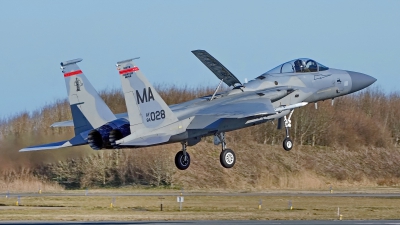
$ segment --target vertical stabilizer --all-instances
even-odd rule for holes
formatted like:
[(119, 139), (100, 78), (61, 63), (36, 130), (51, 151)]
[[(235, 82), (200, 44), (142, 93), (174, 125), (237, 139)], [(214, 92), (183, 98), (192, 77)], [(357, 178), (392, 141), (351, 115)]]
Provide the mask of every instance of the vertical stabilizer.
[(61, 62), (61, 68), (64, 75), (67, 90), (74, 124), (76, 136), (82, 132), (97, 128), (107, 123), (116, 119), (116, 117), (102, 99), (78, 66), (77, 63), (83, 60), (81, 59), (68, 60), (70, 61)]
[(117, 68), (119, 72), (129, 117), (131, 129), (132, 138), (134, 138), (178, 121), (177, 117), (173, 113), (154, 88), (144, 76), (138, 67), (134, 64), (133, 59), (122, 61), (117, 63)]

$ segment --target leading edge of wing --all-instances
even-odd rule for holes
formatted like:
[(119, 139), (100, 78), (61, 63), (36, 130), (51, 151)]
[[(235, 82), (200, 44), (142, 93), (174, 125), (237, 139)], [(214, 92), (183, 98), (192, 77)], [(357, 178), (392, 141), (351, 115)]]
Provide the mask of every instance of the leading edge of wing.
[(244, 118), (254, 116), (263, 116), (277, 114), (272, 104), (270, 99), (260, 98), (261, 99), (244, 100), (232, 102), (225, 104), (218, 104), (208, 108), (199, 111), (196, 115), (200, 115), (202, 116), (207, 115), (211, 115), (216, 116), (220, 118), (239, 118), (237, 119)]
[(24, 148), (18, 151), (20, 152), (37, 151), (42, 150), (46, 150), (62, 148), (67, 147), (73, 146), (68, 139), (64, 141), (56, 142), (40, 145), (33, 146)]

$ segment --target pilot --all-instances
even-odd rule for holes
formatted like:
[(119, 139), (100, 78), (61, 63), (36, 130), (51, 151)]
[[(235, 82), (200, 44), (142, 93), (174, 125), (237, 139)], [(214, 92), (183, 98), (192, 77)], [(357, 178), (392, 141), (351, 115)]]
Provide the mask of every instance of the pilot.
[(306, 63), (306, 68), (308, 67), (309, 72), (316, 72), (318, 71), (318, 67), (315, 61), (311, 60), (308, 60)]
[(304, 68), (304, 62), (301, 60), (299, 59), (294, 62), (295, 70), (297, 72), (303, 72)]

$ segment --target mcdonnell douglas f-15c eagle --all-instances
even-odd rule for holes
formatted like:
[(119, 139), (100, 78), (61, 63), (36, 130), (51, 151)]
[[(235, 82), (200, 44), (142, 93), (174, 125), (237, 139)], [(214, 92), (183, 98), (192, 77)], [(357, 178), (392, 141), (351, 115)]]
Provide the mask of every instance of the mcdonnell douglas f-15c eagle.
[[(261, 75), (247, 83), (243, 84), (226, 68), (218, 61), (204, 50), (194, 50), (194, 55), (203, 63), (221, 80), (213, 95), (206, 96), (182, 103), (168, 106), (149, 82), (143, 75), (132, 59), (118, 62), (117, 67), (119, 73), (128, 112), (114, 115), (95, 90), (77, 65), (82, 59), (78, 59), (62, 62), (61, 67), (66, 83), (73, 120), (54, 123), (51, 127), (74, 126), (75, 136), (71, 140), (23, 148), (20, 152), (52, 149), (89, 144), (93, 150), (143, 147), (178, 142), (182, 143), (182, 150), (176, 154), (175, 163), (178, 169), (185, 170), (190, 166), (190, 156), (185, 147), (195, 145), (205, 136), (214, 136), (214, 144), (221, 144), (222, 148), (219, 160), (224, 168), (232, 168), (236, 160), (235, 153), (227, 147), (225, 140), (225, 132), (252, 126), (278, 119), (278, 128), (284, 125), (286, 129), (286, 137), (283, 142), (284, 149), (288, 151), (292, 149), (293, 143), (289, 136), (290, 120), (294, 109), (312, 103), (327, 99), (331, 99), (361, 90), (375, 82), (375, 78), (361, 73), (330, 68), (322, 65), (311, 59), (301, 58), (284, 63)], [(229, 91), (217, 93), (222, 82), (233, 88)]]

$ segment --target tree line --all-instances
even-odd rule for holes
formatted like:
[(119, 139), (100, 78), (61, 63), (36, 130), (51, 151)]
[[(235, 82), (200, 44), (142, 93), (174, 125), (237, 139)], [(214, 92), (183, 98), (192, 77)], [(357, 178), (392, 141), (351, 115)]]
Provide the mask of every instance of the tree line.
[[(27, 171), (37, 178), (51, 182), (56, 182), (68, 188), (116, 186), (131, 184), (138, 184), (158, 186), (173, 186), (179, 183), (179, 175), (173, 162), (174, 155), (179, 149), (179, 145), (170, 145), (131, 150), (116, 150), (94, 151), (87, 147), (78, 147), (61, 150), (26, 153), (18, 153), (18, 149), (26, 146), (68, 139), (74, 135), (72, 127), (60, 128), (50, 128), (51, 123), (72, 119), (67, 99), (62, 99), (46, 105), (32, 112), (21, 112), (13, 116), (0, 119), (0, 169), (2, 174), (18, 173), (15, 171)], [(398, 92), (387, 93), (376, 86), (353, 94), (335, 99), (334, 105), (328, 100), (318, 103), (318, 108), (311, 104), (295, 110), (292, 119), (291, 137), (297, 146), (324, 147), (356, 152), (366, 148), (396, 149), (400, 140), (400, 96)], [(253, 144), (271, 146), (280, 146), (284, 138), (284, 129), (278, 130), (276, 121), (263, 124), (227, 133), (228, 145)], [(193, 88), (187, 86), (165, 85), (154, 86), (168, 105), (175, 104), (213, 93), (214, 88), (205, 86)], [(101, 96), (114, 113), (126, 112), (124, 97), (120, 90), (113, 89), (101, 91)], [(212, 137), (202, 139), (211, 145)]]

